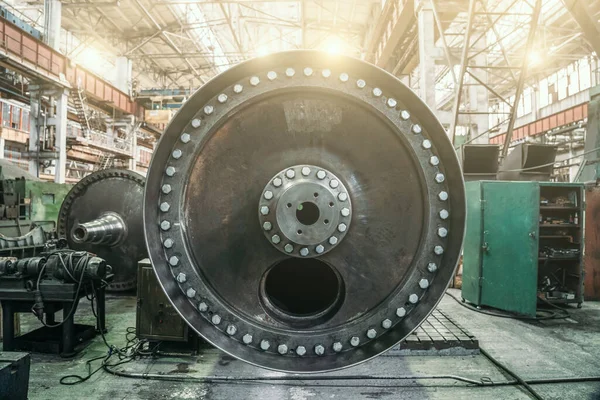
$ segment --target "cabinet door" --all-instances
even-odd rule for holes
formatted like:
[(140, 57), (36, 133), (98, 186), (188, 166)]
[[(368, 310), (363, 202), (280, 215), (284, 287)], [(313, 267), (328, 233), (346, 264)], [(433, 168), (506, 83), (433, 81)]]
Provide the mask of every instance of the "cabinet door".
[(482, 201), (481, 194), (482, 182), (478, 181), (465, 182), (466, 199), (467, 203), (466, 231), (463, 248), (463, 259), (462, 282), (461, 294), (463, 298), (473, 304), (481, 305), (481, 285), (482, 241)]
[(482, 267), (482, 303), (503, 310), (534, 316), (536, 311), (537, 295), (538, 239), (539, 203), (539, 185), (535, 182), (491, 182), (484, 184), (483, 197), (483, 226)]

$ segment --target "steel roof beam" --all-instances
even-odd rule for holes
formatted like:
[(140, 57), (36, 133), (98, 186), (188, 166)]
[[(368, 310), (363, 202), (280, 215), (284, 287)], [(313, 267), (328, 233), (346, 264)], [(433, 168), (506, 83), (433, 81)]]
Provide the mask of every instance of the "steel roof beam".
[[(167, 44), (176, 52), (180, 54), (182, 53), (178, 47), (169, 36), (165, 34), (162, 27), (139, 0), (134, 0), (138, 6), (148, 18), (156, 27), (160, 31), (162, 36)], [(183, 57), (184, 61), (188, 66), (200, 80), (200, 74), (187, 58)]]
[(593, 15), (586, 1), (580, 0), (562, 0), (564, 4), (583, 32), (585, 37), (596, 53), (597, 57), (600, 57), (600, 25), (598, 22), (598, 18)]

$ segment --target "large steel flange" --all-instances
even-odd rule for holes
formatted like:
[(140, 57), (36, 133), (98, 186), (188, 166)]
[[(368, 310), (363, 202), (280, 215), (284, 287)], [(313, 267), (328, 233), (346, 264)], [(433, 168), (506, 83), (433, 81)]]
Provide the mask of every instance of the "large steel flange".
[(108, 169), (95, 172), (80, 180), (68, 193), (61, 207), (57, 227), (58, 236), (67, 239), (69, 248), (94, 253), (105, 260), (112, 268), (114, 277), (107, 289), (111, 291), (122, 291), (135, 289), (137, 280), (137, 262), (147, 256), (143, 236), (142, 205), (144, 189), (144, 177), (132, 171), (117, 169)]
[(348, 230), (351, 220), (351, 201), (347, 190), (339, 178), (325, 169), (310, 165), (301, 165), (287, 168), (274, 176), (266, 186), (259, 202), (259, 221), (268, 241), (285, 254), (298, 257), (313, 257), (327, 253), (342, 240)]
[(454, 271), (462, 244), (465, 216), (464, 184), (455, 152), (439, 122), (417, 96), (394, 77), (372, 65), (347, 57), (334, 57), (311, 51), (276, 54), (239, 64), (204, 85), (187, 102), (171, 122), (154, 153), (147, 179), (144, 204), (145, 237), (155, 272), (169, 299), (188, 324), (208, 341), (235, 357), (266, 368), (294, 372), (320, 372), (346, 367), (374, 357), (406, 337), (426, 318), (441, 298)]

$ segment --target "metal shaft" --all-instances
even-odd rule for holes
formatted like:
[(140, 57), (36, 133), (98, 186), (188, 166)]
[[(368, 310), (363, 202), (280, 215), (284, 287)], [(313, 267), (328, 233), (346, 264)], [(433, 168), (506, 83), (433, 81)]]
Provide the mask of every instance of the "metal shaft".
[(107, 212), (99, 217), (98, 219), (83, 223), (75, 224), (72, 233), (72, 238), (75, 242), (80, 243), (101, 244), (110, 246), (114, 246), (122, 242), (126, 236), (127, 231), (126, 226), (122, 218), (117, 213), (111, 212)]

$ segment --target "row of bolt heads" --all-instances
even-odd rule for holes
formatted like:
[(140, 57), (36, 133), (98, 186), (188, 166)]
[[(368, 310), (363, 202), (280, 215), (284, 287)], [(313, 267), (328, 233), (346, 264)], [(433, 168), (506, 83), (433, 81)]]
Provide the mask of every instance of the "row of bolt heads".
[[(301, 256), (309, 256), (310, 250), (306, 247), (302, 247), (299, 252)], [(325, 250), (324, 245), (320, 244), (315, 247), (315, 252), (318, 254), (322, 254)], [(272, 236), (271, 241), (276, 245), (280, 243), (281, 239), (279, 235), (276, 234)], [(331, 236), (328, 240), (329, 244), (333, 246), (338, 243), (338, 238), (335, 236)], [(292, 244), (289, 243), (284, 246), (284, 250), (288, 253), (292, 253), (294, 249)], [(270, 224), (270, 222), (266, 222), (265, 224)]]
[[(229, 324), (225, 330), (231, 337), (237, 333), (237, 326)], [(277, 352), (283, 355), (288, 353), (289, 349), (284, 343), (277, 346)], [(271, 346), (270, 341), (265, 339), (260, 342), (260, 348), (266, 352)], [(370, 339), (374, 339), (377, 335), (377, 330), (373, 328), (367, 329), (366, 336)], [(320, 355), (325, 355), (325, 347), (319, 344), (314, 347), (315, 354)], [(306, 347), (301, 345), (296, 347), (295, 351), (297, 355), (302, 356), (306, 355)], [(382, 321), (381, 325), (385, 329), (391, 329), (393, 322), (387, 318)], [(250, 334), (246, 334), (242, 337), (242, 341), (246, 344), (252, 343), (254, 337)], [(357, 347), (360, 343), (360, 337), (354, 336), (350, 338), (350, 343), (353, 347)], [(335, 352), (340, 352), (343, 348), (342, 342), (335, 342), (332, 347)], [(403, 306), (396, 310), (396, 315), (401, 318), (406, 315), (406, 310)], [(220, 324), (222, 320), (220, 316), (215, 314), (211, 318), (211, 322), (216, 325)], [(414, 304), (418, 303), (418, 296), (412, 293), (409, 297), (409, 303)], [(426, 289), (429, 285), (428, 279), (421, 279), (419, 284), (422, 289)], [(201, 303), (200, 310), (206, 312), (208, 308), (205, 303)]]
[[(272, 182), (273, 186), (277, 188), (281, 187), (283, 183), (282, 179), (278, 177), (275, 177)], [(285, 172), (285, 176), (289, 179), (294, 179), (296, 175), (295, 171), (293, 169), (289, 169)], [(324, 170), (320, 170), (316, 173), (316, 177), (320, 180), (326, 179), (327, 174)], [(338, 188), (340, 183), (337, 179), (330, 179), (329, 186), (334, 189)], [(266, 190), (263, 195), (266, 200), (271, 200), (273, 197), (273, 192), (269, 190)], [(302, 175), (306, 176), (310, 175), (311, 171), (310, 167), (303, 167), (301, 171)], [(340, 192), (337, 198), (341, 201), (346, 201), (348, 197), (345, 192)]]

